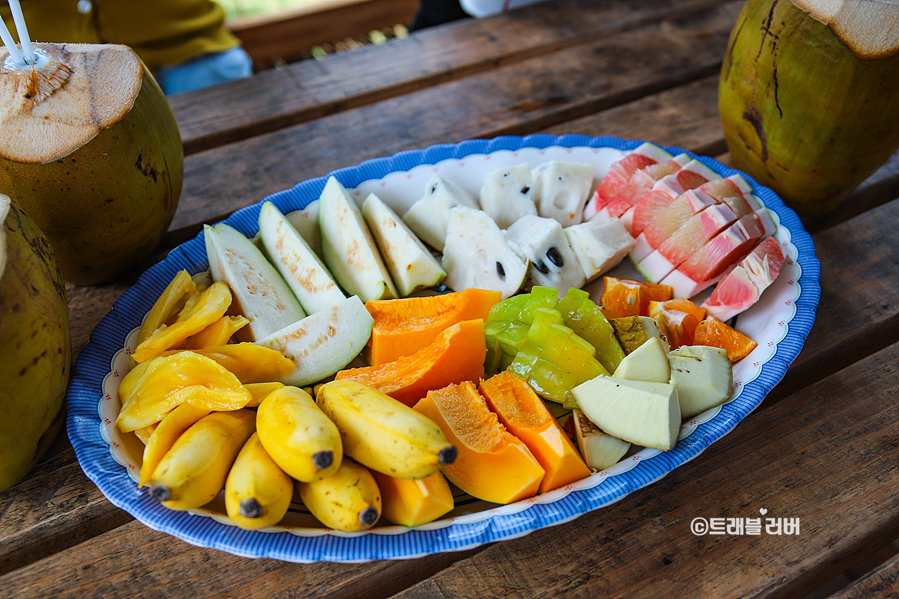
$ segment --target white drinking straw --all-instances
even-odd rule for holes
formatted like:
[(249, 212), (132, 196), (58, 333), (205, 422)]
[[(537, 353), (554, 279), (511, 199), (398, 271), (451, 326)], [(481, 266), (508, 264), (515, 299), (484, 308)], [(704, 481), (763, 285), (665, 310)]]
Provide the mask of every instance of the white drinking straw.
[(12, 14), (24, 57), (27, 64), (34, 65), (34, 54), (24, 17), (20, 5), (19, 0), (9, 0), (9, 4)]
[(0, 37), (16, 65), (23, 66), (26, 64), (23, 57), (15, 43), (5, 23), (1, 17), (0, 20)]

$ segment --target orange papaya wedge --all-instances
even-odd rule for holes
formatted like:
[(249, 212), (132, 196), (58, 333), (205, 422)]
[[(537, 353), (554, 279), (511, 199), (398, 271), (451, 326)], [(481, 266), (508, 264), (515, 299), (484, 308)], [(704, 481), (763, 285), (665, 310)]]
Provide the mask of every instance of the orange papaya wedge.
[(411, 407), (433, 389), (438, 389), (450, 384), (465, 381), (476, 381), (484, 376), (484, 364), (486, 353), (486, 345), (483, 320), (477, 319), (460, 322), (448, 328), (438, 335), (434, 342), (413, 354), (382, 365), (342, 370), (334, 377), (338, 380), (353, 380), (373, 387)]
[(363, 350), (363, 358), (372, 366), (392, 362), (404, 356), (411, 355), (432, 343), (443, 330), (459, 322), (477, 319), (486, 320), (491, 307), (501, 300), (501, 293), (497, 291), (472, 288), (461, 291), (431, 296), (369, 301), (364, 304), (374, 320), (371, 337)]
[(544, 493), (590, 476), (591, 472), (568, 436), (539, 397), (526, 382), (509, 371), (505, 371), (480, 382), (479, 389), (490, 409), (496, 413), (500, 422), (526, 445), (546, 472), (538, 491)]
[(472, 382), (466, 381), (458, 385), (454, 384), (430, 392), (413, 408), (436, 422), (447, 438), (458, 450), (457, 458), (453, 463), (442, 467), (441, 471), (449, 481), (473, 497), (499, 504), (506, 504), (535, 496), (546, 472), (524, 443), (505, 429)]

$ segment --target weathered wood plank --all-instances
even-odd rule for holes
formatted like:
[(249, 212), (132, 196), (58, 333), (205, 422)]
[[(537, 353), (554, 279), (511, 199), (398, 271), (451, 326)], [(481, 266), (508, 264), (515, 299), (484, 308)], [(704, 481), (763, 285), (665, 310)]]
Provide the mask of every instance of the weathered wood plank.
[[(392, 155), (396, 152), (477, 137), (531, 133), (625, 103), (636, 98), (717, 73), (728, 36), (740, 4), (732, 3), (677, 21), (665, 21), (536, 58), (498, 68), (491, 71), (312, 121), (187, 157), (185, 164), (185, 185), (172, 228), (177, 229), (213, 220), (297, 183), (367, 159)], [(659, 57), (647, 63), (646, 55)]]
[(328, 0), (321, 3), (266, 17), (247, 17), (229, 23), (229, 27), (241, 41), (244, 49), (251, 55), (256, 69), (270, 68), (278, 61), (293, 62), (308, 56), (309, 50), (315, 45), (338, 42), (347, 38), (365, 40), (370, 31), (401, 24), (408, 25), (416, 13), (419, 0)]
[(894, 599), (899, 598), (899, 555), (896, 555), (840, 591), (832, 595), (829, 599), (870, 599), (874, 597), (885, 599)]
[[(799, 596), (888, 543), (899, 531), (899, 404), (891, 400), (899, 389), (899, 345), (895, 345), (765, 410), (754, 414), (704, 454), (657, 483), (608, 508), (558, 528), (539, 531), (517, 541), (495, 545), (480, 553), (477, 560), (463, 560), (396, 597), (467, 597), (474, 588), (481, 598), (584, 596), (623, 597), (723, 596), (763, 597)], [(697, 536), (690, 531), (694, 518), (762, 518), (763, 528), (767, 518), (799, 518), (799, 535), (744, 535)]]
[(416, 32), (405, 40), (391, 40), (384, 44), (330, 56), (320, 61), (305, 61), (280, 69), (263, 72), (248, 80), (237, 81), (169, 98), (180, 127), (186, 152), (190, 154), (244, 138), (478, 73), (492, 70), (501, 65), (520, 61), (645, 25), (694, 13), (712, 10), (723, 0), (651, 0), (637, 4), (626, 1), (565, 0), (524, 8), (504, 17), (460, 22)]

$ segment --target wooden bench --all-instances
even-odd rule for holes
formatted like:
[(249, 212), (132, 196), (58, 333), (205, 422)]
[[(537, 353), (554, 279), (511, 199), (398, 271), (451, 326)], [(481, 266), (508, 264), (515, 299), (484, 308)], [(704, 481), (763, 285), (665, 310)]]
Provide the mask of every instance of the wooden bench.
[(282, 13), (261, 17), (246, 17), (230, 23), (230, 28), (241, 40), (245, 49), (253, 59), (255, 71), (264, 70), (282, 62), (294, 62), (308, 57), (310, 49), (317, 45), (330, 44), (349, 38), (357, 40), (366, 39), (370, 31), (410, 23), (418, 6), (418, 0), (327, 0), (319, 4)]

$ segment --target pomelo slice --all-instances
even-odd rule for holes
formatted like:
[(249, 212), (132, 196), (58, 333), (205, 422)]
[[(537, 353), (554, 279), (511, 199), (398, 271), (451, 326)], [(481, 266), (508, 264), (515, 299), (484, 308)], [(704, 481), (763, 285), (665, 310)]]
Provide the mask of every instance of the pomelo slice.
[(670, 159), (671, 155), (652, 143), (644, 143), (633, 151), (611, 165), (608, 171), (601, 181), (596, 191), (586, 205), (583, 216), (585, 220), (591, 218), (607, 203), (617, 196), (618, 192), (625, 186), (636, 171), (658, 162)]
[(766, 209), (743, 217), (715, 236), (699, 251), (664, 278), (660, 284), (671, 286), (675, 297), (691, 297), (703, 289), (717, 282), (732, 265), (741, 260), (751, 252), (760, 240), (774, 232), (775, 228), (774, 222)]
[(690, 161), (686, 153), (672, 159), (652, 165), (637, 171), (632, 175), (627, 185), (619, 191), (619, 194), (604, 206), (605, 216), (618, 218), (639, 201), (658, 184), (667, 185), (677, 185), (676, 174), (684, 168)]
[(682, 225), (656, 250), (637, 265), (637, 269), (651, 282), (657, 283), (678, 266), (697, 252), (718, 233), (737, 220), (737, 215), (725, 204), (715, 204), (694, 215)]
[(710, 314), (723, 321), (728, 320), (756, 303), (764, 290), (777, 278), (785, 260), (780, 244), (774, 238), (770, 237), (762, 241), (755, 250), (720, 281), (711, 295), (703, 304)]

